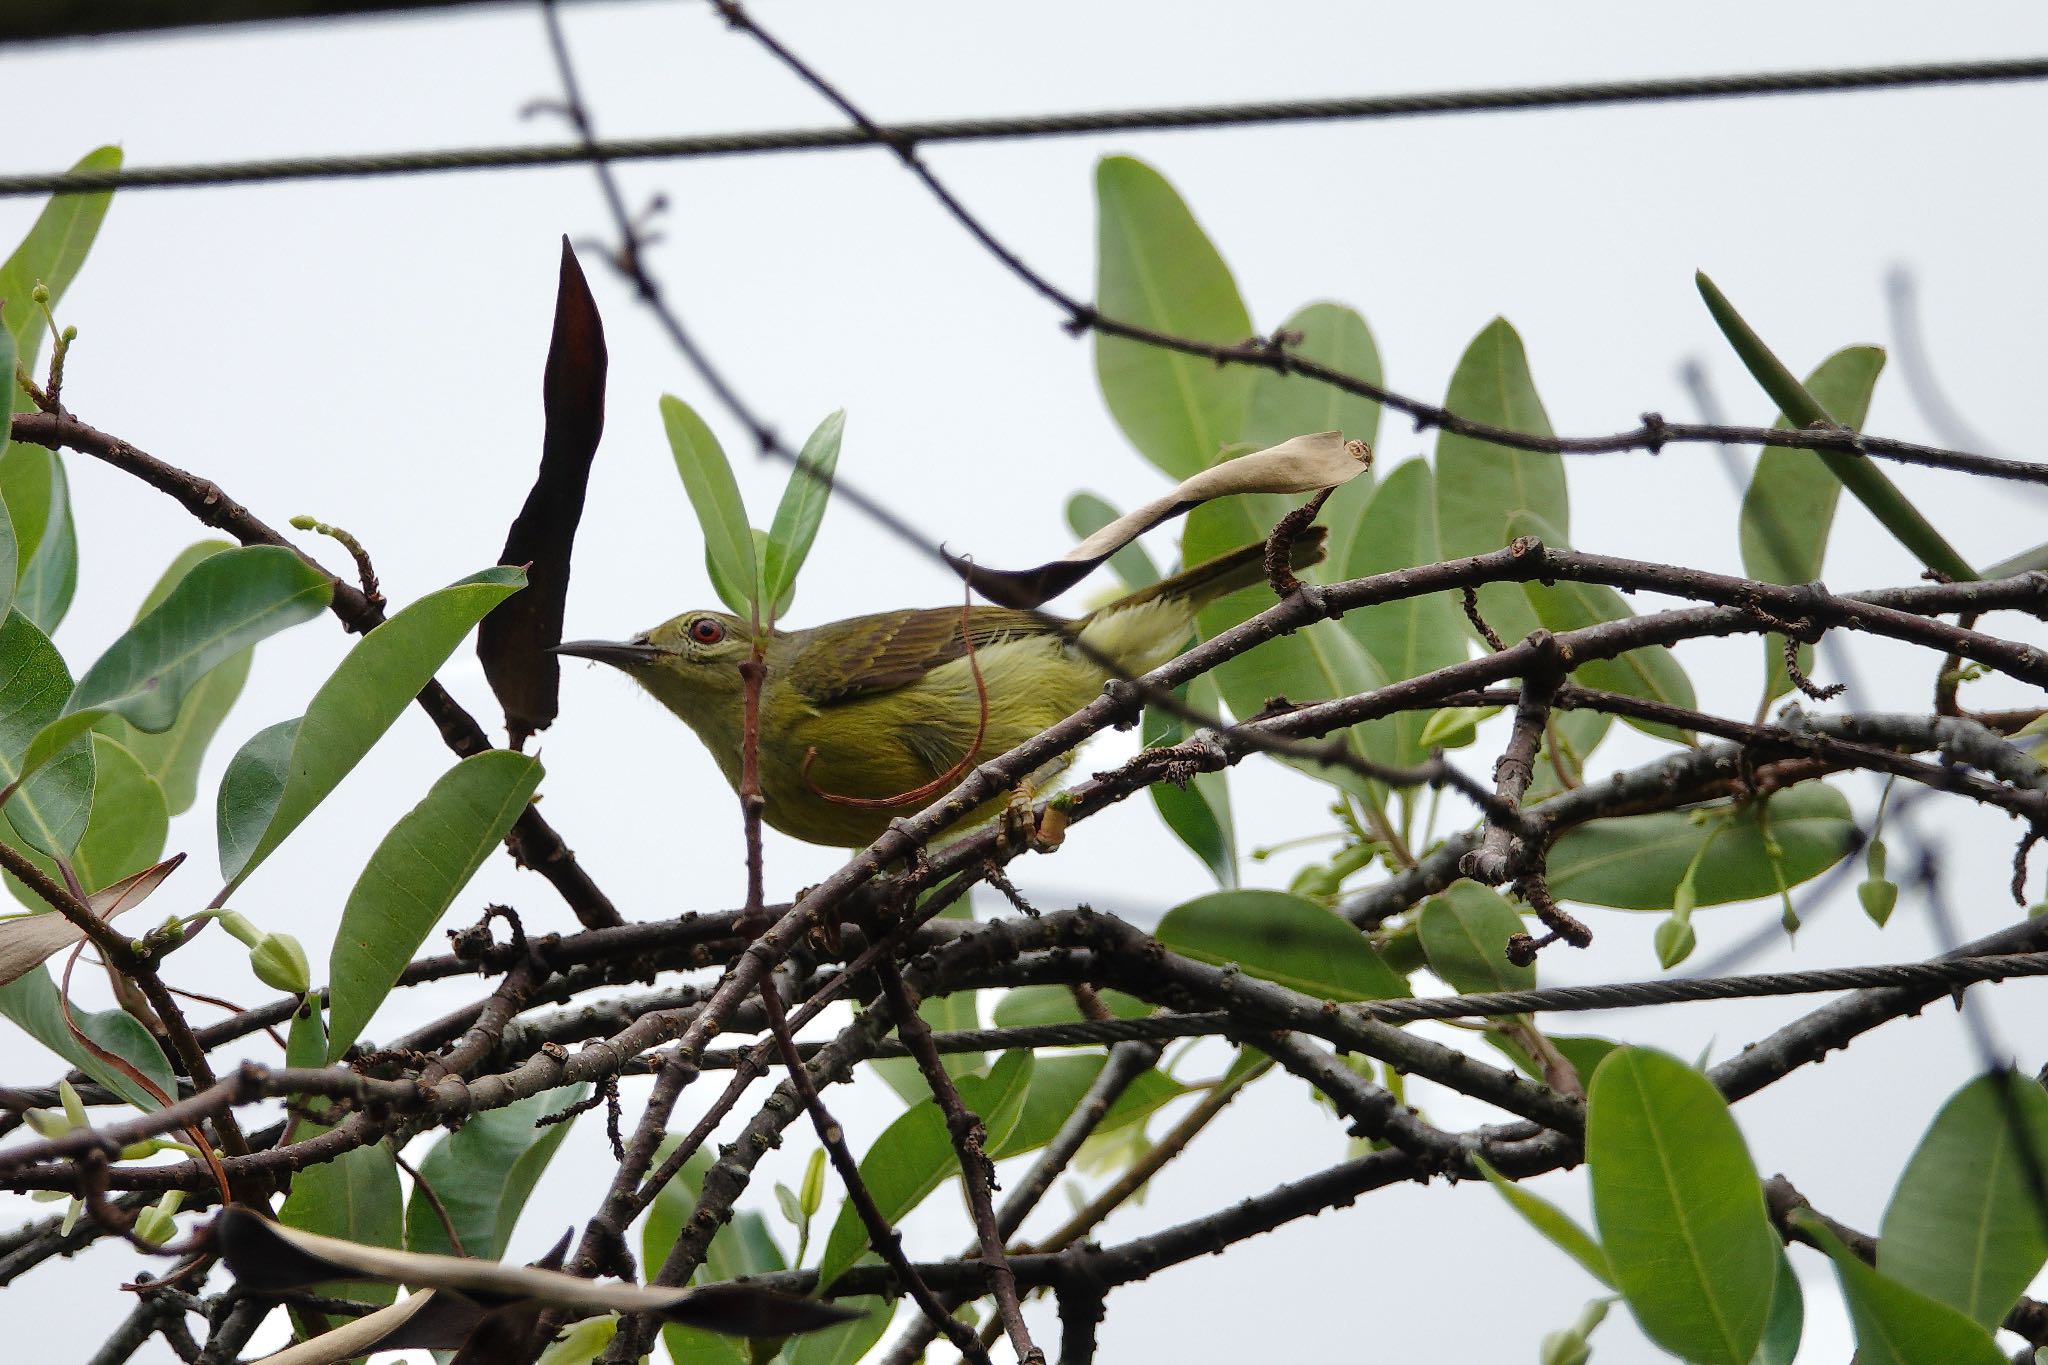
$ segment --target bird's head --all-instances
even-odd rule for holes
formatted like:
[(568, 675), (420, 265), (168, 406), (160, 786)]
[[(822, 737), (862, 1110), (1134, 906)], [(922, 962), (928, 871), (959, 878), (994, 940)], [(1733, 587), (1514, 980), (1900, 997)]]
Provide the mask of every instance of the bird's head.
[(555, 653), (603, 662), (624, 671), (672, 711), (700, 731), (723, 720), (743, 691), (739, 666), (751, 653), (748, 622), (727, 613), (701, 610), (684, 613), (626, 641), (585, 640), (565, 642), (553, 648)]

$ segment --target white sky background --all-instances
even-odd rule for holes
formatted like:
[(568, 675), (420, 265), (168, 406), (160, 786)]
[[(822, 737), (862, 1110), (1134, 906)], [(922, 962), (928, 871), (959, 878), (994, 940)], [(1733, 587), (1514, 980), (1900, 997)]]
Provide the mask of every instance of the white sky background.
[[(1797, 371), (1847, 342), (1888, 342), (1881, 279), (1898, 262), (1917, 272), (1927, 345), (1954, 404), (2003, 451), (2038, 457), (2043, 202), (2031, 168), (2048, 89), (2035, 85), (933, 147), (930, 163), (1023, 256), (1083, 296), (1093, 282), (1095, 158), (1129, 151), (1165, 172), (1221, 247), (1262, 330), (1314, 298), (1356, 305), (1371, 323), (1394, 388), (1438, 400), (1468, 339), (1498, 313), (1515, 323), (1560, 432), (1615, 431), (1649, 408), (1690, 417), (1676, 367), (1699, 355), (1736, 421), (1771, 416), (1712, 327), (1691, 280), (1704, 267)], [(590, 173), (572, 169), (120, 195), (62, 317), (82, 330), (64, 393), (81, 418), (218, 482), (274, 526), (307, 512), (356, 532), (399, 603), (491, 562), (532, 475), (559, 234), (587, 241), (610, 231)], [(1096, 393), (1089, 347), (986, 258), (884, 154), (862, 151), (622, 167), (632, 197), (669, 196), (654, 266), (682, 315), (747, 396), (794, 441), (835, 406), (851, 411), (841, 476), (884, 495), (909, 522), (993, 564), (1032, 562), (1064, 548), (1063, 501), (1080, 486), (1130, 505), (1161, 483), (1116, 431)], [(933, 118), (2038, 54), (2048, 47), (2048, 13), (1881, 4), (1533, 7), (1053, 3), (1001, 8), (873, 1), (763, 5), (761, 18), (879, 118)], [(536, 13), (519, 9), (0, 51), (0, 79), (18, 93), (0, 157), (8, 169), (55, 169), (109, 140), (141, 164), (560, 139), (566, 130), (518, 111), (557, 92)], [(1100, 1358), (1525, 1359), (1598, 1288), (1478, 1188), (1397, 1188), (1115, 1294)], [(743, 878), (735, 804), (694, 739), (614, 673), (571, 667), (560, 722), (544, 738), (546, 812), (630, 918), (737, 904)], [(622, 636), (713, 597), (655, 413), (663, 390), (697, 403), (727, 440), (757, 521), (781, 489), (624, 289), (585, 251), (611, 344), (610, 423), (591, 487), (568, 633)], [(1932, 1009), (1737, 1109), (1763, 1172), (1783, 1171), (1826, 1211), (1873, 1232), (1897, 1169), (1974, 1056), (1954, 1011)], [(697, 4), (578, 5), (567, 16), (600, 133), (619, 136), (833, 124), (832, 111)], [(323, 958), (349, 885), (388, 824), (453, 760), (414, 711), (237, 901)], [(1574, 461), (1574, 541), (1580, 548), (1736, 571), (1735, 499), (1711, 452)], [(1343, 1131), (1289, 1079), (1268, 1079), (1101, 1234), (1117, 1242), (1331, 1163)], [(79, 597), (57, 638), (76, 670), (113, 639), (165, 562), (201, 531), (155, 493), (82, 457), (67, 456), (82, 544)], [(1140, 801), (1076, 828), (1058, 859), (1020, 864), (1017, 880), (1045, 906), (1086, 898), (1144, 921), (1210, 884)], [(327, 622), (269, 642), (170, 846), (195, 852), (163, 909), (197, 909), (213, 889), (211, 793), (234, 746), (302, 705), (350, 641)], [(824, 523), (792, 624), (956, 596), (945, 572), (838, 505)], [(109, 1247), (41, 1270), (5, 1298), (11, 1355), (82, 1360), (130, 1301), (113, 1287), (140, 1263)], [(1891, 471), (1978, 563), (2041, 542), (2045, 497), (1898, 468)], [(1970, 813), (1931, 821), (1967, 935), (2009, 922), (2007, 823)], [(1847, 897), (1757, 967), (1914, 959), (1939, 947), (1912, 895), (1880, 936)], [(1700, 1006), (1552, 1023), (1724, 1056), (1803, 1005)], [(584, 1122), (529, 1208), (513, 1253), (532, 1255), (594, 1204), (609, 1163), (598, 1123)], [(1318, 786), (1261, 766), (1235, 782), (1244, 847), (1324, 827)], [(1545, 955), (1547, 982), (1653, 976), (1652, 917), (1595, 911), (1593, 951)], [(1918, 568), (1845, 497), (1827, 575), (1840, 588), (1912, 581)], [(448, 920), (506, 899), (536, 932), (575, 927), (547, 885), (494, 859)], [(1748, 713), (1760, 666), (1752, 641), (1681, 651), (1705, 705)], [(181, 984), (256, 1000), (239, 947), (214, 934), (176, 959)], [(1932, 668), (1873, 648), (1858, 655), (1875, 705), (1924, 710)], [(1809, 1361), (1848, 1351), (1832, 1276), (1806, 1251)], [(2002, 1037), (2029, 1070), (2041, 1064), (2039, 988), (2000, 987)], [(770, 836), (771, 895), (785, 896), (834, 867), (835, 855)], [(479, 992), (465, 981), (398, 997), (370, 1031), (384, 1039)], [(1893, 367), (1878, 388), (1871, 430), (1932, 440)], [(914, 1251), (951, 1253), (967, 1227), (944, 1192), (909, 1223)], [(1766, 905), (1700, 913), (1701, 961), (1778, 914)], [(832, 1103), (862, 1140), (896, 1111), (873, 1083)], [(57, 1069), (31, 1042), (8, 1037), (0, 1080), (45, 1082)], [(445, 676), (481, 720), (497, 714), (467, 649)], [(1648, 1351), (1621, 1312), (1595, 1338), (1601, 1359), (1639, 1359)], [(1434, 445), (1390, 418), (1378, 448), (1382, 469)], [(793, 1183), (812, 1142), (804, 1127), (761, 1172)], [(1597, 770), (1639, 761), (1652, 747), (1617, 728)], [(0, 200), (0, 246), (18, 240), (39, 204)], [(1431, 1118), (1474, 1122), (1478, 1107), (1416, 1087)], [(1536, 1185), (1583, 1212), (1582, 1173)], [(1967, 700), (2021, 705), (2022, 689), (1985, 684)], [(1279, 860), (1246, 870), (1253, 884), (1285, 885)], [(8, 1223), (45, 1209), (6, 1199)]]

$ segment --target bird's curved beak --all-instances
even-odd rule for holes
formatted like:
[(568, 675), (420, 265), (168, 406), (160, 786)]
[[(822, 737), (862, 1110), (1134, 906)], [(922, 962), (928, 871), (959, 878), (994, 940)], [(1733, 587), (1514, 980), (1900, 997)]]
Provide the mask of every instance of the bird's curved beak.
[(651, 663), (668, 655), (667, 651), (643, 641), (580, 640), (564, 642), (551, 648), (550, 652), (562, 655), (585, 658), (626, 669)]

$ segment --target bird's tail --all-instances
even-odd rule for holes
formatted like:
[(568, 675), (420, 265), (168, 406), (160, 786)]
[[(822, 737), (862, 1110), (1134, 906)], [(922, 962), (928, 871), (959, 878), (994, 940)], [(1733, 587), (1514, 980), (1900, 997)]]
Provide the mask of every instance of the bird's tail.
[[(1189, 568), (1101, 607), (1081, 623), (1081, 632), (1088, 643), (1135, 672), (1148, 670), (1176, 654), (1193, 624), (1194, 615), (1203, 605), (1266, 580), (1266, 542), (1255, 542)], [(1319, 562), (1327, 555), (1327, 528), (1313, 525), (1290, 543), (1289, 563), (1296, 571)]]

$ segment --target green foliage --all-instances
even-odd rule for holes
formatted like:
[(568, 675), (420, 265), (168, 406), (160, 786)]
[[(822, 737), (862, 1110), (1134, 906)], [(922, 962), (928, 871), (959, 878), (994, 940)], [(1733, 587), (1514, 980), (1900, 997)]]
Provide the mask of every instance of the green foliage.
[[(513, 1229), (531, 1193), (572, 1126), (575, 1118), (536, 1128), (536, 1120), (572, 1106), (584, 1098), (589, 1086), (578, 1084), (544, 1092), (468, 1118), (460, 1128), (437, 1141), (418, 1167), (422, 1181), (435, 1192), (467, 1255), (488, 1260), (502, 1260)], [(417, 1253), (456, 1254), (439, 1215), (417, 1185), (406, 1208), (406, 1248)]]
[(676, 466), (704, 536), (707, 567), (720, 598), (731, 611), (743, 617), (758, 617), (759, 571), (756, 545), (730, 464), (716, 438), (695, 410), (673, 395), (664, 395), (659, 408)]
[[(379, 1142), (350, 1149), (331, 1160), (307, 1167), (293, 1177), (290, 1193), (278, 1211), (278, 1220), (288, 1227), (369, 1245), (397, 1250), (404, 1247), (405, 1217), (396, 1164), (389, 1148)], [(375, 1303), (390, 1303), (396, 1296), (396, 1286), (382, 1281), (329, 1283), (314, 1292), (343, 1295)], [(294, 1136), (302, 1140), (318, 1132), (301, 1125)]]
[(1173, 951), (1205, 963), (1240, 966), (1247, 973), (1313, 996), (1331, 1000), (1363, 1000), (1409, 996), (1408, 982), (1386, 964), (1377, 951), (1344, 920), (1311, 900), (1281, 892), (1245, 889), (1212, 893), (1178, 906), (1163, 919), (1154, 936)]
[(1597, 1226), (1614, 1279), (1647, 1336), (1686, 1360), (1725, 1365), (1748, 1365), (1764, 1338), (1779, 1253), (1754, 1165), (1724, 1100), (1702, 1073), (1666, 1054), (1625, 1046), (1600, 1064), (1589, 1087), (1585, 1146)]
[(1858, 1365), (2005, 1365), (2005, 1359), (1986, 1329), (1955, 1308), (1896, 1281), (1864, 1262), (1832, 1232), (1807, 1212), (1793, 1217), (1832, 1259), (1854, 1325)]
[(1497, 891), (1468, 880), (1460, 880), (1423, 904), (1419, 924), (1420, 938), (1431, 969), (1457, 992), (1469, 993), (1531, 989), (1536, 985), (1535, 964), (1520, 965), (1508, 960), (1505, 947), (1510, 936), (1524, 931), (1521, 915)]
[(352, 1044), (439, 919), (525, 809), (543, 774), (537, 759), (509, 751), (491, 750), (460, 761), (440, 778), (420, 803), (400, 819), (375, 850), (347, 899), (330, 958), (332, 992), (328, 1061), (336, 1060)]
[[(62, 999), (47, 969), (38, 967), (0, 988), (0, 1013), (57, 1055), (143, 1110), (159, 1108), (158, 1101), (120, 1069), (105, 1062), (74, 1038), (64, 1019)], [(176, 1074), (153, 1037), (139, 1021), (119, 1008), (96, 1013), (73, 1007), (72, 1018), (83, 1032), (101, 1047), (132, 1064), (165, 1095), (176, 1095)]]
[(829, 500), (844, 431), (845, 413), (842, 408), (825, 418), (806, 441), (790, 477), (768, 533), (763, 565), (763, 596), (772, 606), (772, 619), (782, 619), (793, 600), (797, 576), (810, 551)]
[(42, 631), (17, 609), (0, 622), (0, 776), (9, 788), (19, 784), (0, 811), (5, 821), (0, 837), (20, 847), (53, 857), (68, 856), (84, 833), (89, 818), (95, 777), (93, 751), (86, 743), (71, 745), (23, 781), (25, 761), (34, 738), (60, 716), (73, 687), (63, 659)]
[(1591, 1235), (1566, 1213), (1548, 1200), (1519, 1184), (1508, 1180), (1481, 1159), (1476, 1164), (1487, 1181), (1530, 1226), (1576, 1262), (1603, 1285), (1611, 1289), (1617, 1287), (1607, 1255)]

